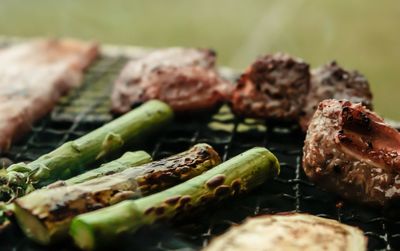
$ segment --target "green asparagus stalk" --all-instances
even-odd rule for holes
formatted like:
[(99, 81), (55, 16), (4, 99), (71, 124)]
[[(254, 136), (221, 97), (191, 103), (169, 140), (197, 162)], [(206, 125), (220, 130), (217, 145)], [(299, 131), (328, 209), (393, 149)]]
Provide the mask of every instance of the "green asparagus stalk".
[(164, 128), (171, 121), (173, 114), (171, 108), (166, 104), (160, 101), (153, 100), (148, 102), (126, 114), (84, 136), (73, 141), (68, 142), (51, 152), (28, 164), (22, 163), (15, 164), (8, 167), (6, 174), (0, 175), (0, 201), (12, 200), (30, 192), (35, 189), (49, 184), (57, 180), (66, 179), (71, 177), (79, 171), (83, 170), (100, 159), (116, 152), (124, 146), (133, 144), (145, 139), (150, 134)]
[(118, 159), (104, 164), (98, 168), (90, 170), (84, 173), (63, 181), (58, 181), (46, 187), (52, 187), (68, 185), (72, 185), (82, 183), (86, 181), (124, 171), (126, 169), (134, 167), (151, 162), (152, 160), (150, 155), (144, 151), (138, 151), (134, 152), (127, 152), (122, 156)]
[(123, 233), (134, 232), (142, 226), (151, 224), (158, 220), (171, 218), (180, 215), (185, 215), (190, 208), (203, 206), (212, 199), (216, 200), (220, 199), (247, 191), (265, 182), (267, 178), (273, 177), (279, 173), (279, 163), (276, 157), (265, 148), (253, 148), (225, 162), (201, 175), (183, 183), (159, 193), (134, 201), (125, 201), (113, 206), (89, 213), (80, 215), (73, 220), (70, 229), (70, 234), (78, 247), (84, 250), (92, 250), (106, 245), (115, 240), (116, 237)]
[(7, 204), (3, 202), (0, 202), (0, 234), (6, 231), (11, 225), (10, 217), (12, 217), (13, 211), (13, 205), (11, 204)]
[(25, 196), (14, 201), (14, 210), (17, 221), (22, 230), (28, 237), (37, 242), (45, 245), (53, 242), (68, 236), (68, 228), (72, 218), (80, 214), (98, 209), (103, 208), (127, 199), (133, 199), (150, 194), (175, 185), (198, 175), (212, 167), (220, 163), (220, 158), (210, 145), (204, 144), (198, 144), (187, 151), (161, 160), (152, 162), (135, 168), (127, 169), (122, 172), (94, 179), (74, 185), (57, 187), (52, 189), (45, 189), (37, 190)]
[[(136, 166), (151, 162), (152, 158), (149, 154), (143, 151), (137, 151), (135, 152), (128, 152), (118, 159), (104, 164), (100, 167), (86, 172), (82, 174), (64, 181), (58, 181), (46, 187), (48, 188), (52, 188), (60, 186), (70, 185), (77, 184), (96, 178), (120, 172), (126, 169), (136, 167)], [(9, 219), (13, 216), (14, 212), (14, 207), (13, 203), (0, 203), (0, 233), (6, 230), (10, 226), (11, 222)]]

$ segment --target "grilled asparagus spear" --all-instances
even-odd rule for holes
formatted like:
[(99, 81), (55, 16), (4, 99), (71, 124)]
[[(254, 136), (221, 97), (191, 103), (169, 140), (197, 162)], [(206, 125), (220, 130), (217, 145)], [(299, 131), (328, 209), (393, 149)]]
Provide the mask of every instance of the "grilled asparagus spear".
[(70, 229), (70, 233), (78, 247), (85, 250), (91, 250), (105, 245), (115, 239), (119, 234), (129, 232), (134, 232), (140, 227), (147, 224), (151, 224), (157, 220), (171, 218), (179, 214), (184, 214), (189, 208), (198, 207), (205, 204), (212, 199), (220, 199), (229, 196), (247, 191), (263, 183), (266, 179), (274, 176), (279, 173), (279, 163), (275, 156), (265, 148), (253, 148), (227, 161), (199, 176), (174, 187), (150, 196), (134, 201), (125, 201), (113, 206), (89, 213), (80, 215), (73, 220)]
[(220, 158), (210, 145), (204, 144), (198, 144), (187, 151), (170, 157), (134, 168), (128, 169), (122, 172), (90, 180), (82, 183), (69, 186), (64, 186), (48, 189), (37, 190), (25, 196), (14, 201), (14, 209), (18, 224), (27, 236), (39, 243), (43, 244), (47, 244), (67, 236), (69, 224), (73, 217), (83, 213), (91, 211), (111, 205), (126, 199), (132, 199), (158, 191), (165, 188), (170, 187), (200, 174), (210, 168), (220, 163)]
[(115, 152), (125, 145), (132, 144), (144, 139), (151, 133), (163, 128), (172, 118), (173, 114), (171, 108), (163, 102), (154, 100), (146, 103), (141, 106), (94, 131), (84, 136), (73, 141), (68, 142), (51, 152), (28, 164), (22, 163), (14, 164), (7, 168), (7, 173), (0, 176), (0, 201), (10, 200), (28, 193), (37, 188), (47, 185), (57, 180), (69, 178), (81, 170), (83, 170), (96, 161)]
[(147, 153), (143, 151), (138, 151), (134, 152), (127, 152), (122, 156), (118, 159), (104, 164), (98, 168), (90, 170), (86, 172), (66, 180), (62, 181), (58, 181), (54, 183), (49, 185), (48, 187), (53, 187), (63, 185), (72, 185), (82, 183), (92, 179), (104, 176), (109, 175), (123, 171), (126, 169), (148, 163), (152, 161), (151, 156)]
[[(67, 185), (71, 185), (80, 183), (96, 178), (104, 176), (123, 171), (123, 170), (147, 163), (151, 161), (151, 156), (147, 153), (143, 151), (137, 151), (135, 152), (128, 152), (118, 159), (104, 164), (100, 167), (86, 172), (82, 174), (64, 181), (59, 181), (49, 185), (48, 188)], [(11, 204), (2, 203), (0, 206), (0, 233), (6, 229), (10, 224), (9, 217), (13, 215), (14, 210), (14, 206), (11, 202)]]

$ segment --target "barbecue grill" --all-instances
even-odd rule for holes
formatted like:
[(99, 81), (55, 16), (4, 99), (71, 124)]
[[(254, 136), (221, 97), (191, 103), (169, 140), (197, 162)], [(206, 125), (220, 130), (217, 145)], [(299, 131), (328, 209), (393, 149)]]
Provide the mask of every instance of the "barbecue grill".
[[(134, 235), (124, 237), (118, 250), (170, 250), (178, 251), (199, 250), (214, 237), (224, 232), (231, 226), (242, 222), (246, 217), (279, 212), (303, 212), (334, 219), (347, 224), (360, 227), (369, 239), (368, 250), (400, 250), (400, 221), (394, 221), (384, 216), (379, 210), (352, 204), (320, 189), (308, 181), (301, 167), (302, 149), (304, 135), (293, 126), (268, 125), (262, 120), (236, 118), (227, 106), (223, 106), (217, 111), (210, 115), (188, 118), (179, 118), (160, 136), (144, 145), (142, 149), (150, 152), (155, 160), (187, 149), (196, 143), (203, 142), (211, 144), (221, 155), (226, 160), (254, 146), (265, 146), (277, 155), (281, 163), (281, 175), (246, 195), (226, 201), (205, 209), (189, 218), (179, 219), (172, 224), (160, 224), (143, 229)], [(0, 157), (10, 159), (14, 162), (23, 161), (30, 161), (66, 142), (81, 136), (109, 121), (113, 118), (109, 113), (109, 95), (112, 83), (127, 59), (123, 56), (103, 56), (88, 69), (82, 86), (63, 98), (51, 114), (34, 125), (32, 132), (12, 147), (9, 152)], [(15, 229), (0, 237), (0, 250), (75, 250), (70, 244), (49, 248), (44, 248), (36, 245), (24, 237), (16, 228)]]

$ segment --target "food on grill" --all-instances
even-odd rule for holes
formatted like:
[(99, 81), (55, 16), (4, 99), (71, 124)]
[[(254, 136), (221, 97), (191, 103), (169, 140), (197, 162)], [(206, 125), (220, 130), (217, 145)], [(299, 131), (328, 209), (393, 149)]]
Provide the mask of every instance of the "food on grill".
[(129, 168), (135, 167), (152, 161), (151, 156), (147, 153), (143, 151), (138, 151), (134, 152), (127, 152), (122, 156), (120, 158), (102, 165), (98, 168), (90, 170), (86, 172), (63, 181), (57, 181), (47, 186), (47, 188), (51, 188), (59, 186), (72, 185), (81, 183), (97, 178), (121, 172)]
[(12, 223), (10, 219), (13, 215), (13, 205), (8, 204), (1, 202), (0, 203), (0, 235), (7, 231), (10, 227), (12, 224)]
[(258, 147), (247, 151), (192, 179), (174, 187), (153, 195), (134, 201), (125, 201), (110, 207), (76, 217), (73, 221), (70, 228), (70, 233), (78, 247), (85, 250), (91, 250), (96, 248), (103, 247), (111, 242), (120, 234), (130, 232), (134, 232), (143, 225), (151, 224), (158, 220), (165, 220), (177, 216), (189, 215), (188, 211), (193, 208), (207, 205), (211, 200), (217, 200), (245, 192), (254, 188), (266, 181), (266, 179), (273, 177), (279, 173), (279, 163), (275, 156), (265, 148)]
[(16, 140), (26, 132), (29, 131), (33, 123), (48, 113), (57, 102), (60, 97), (74, 87), (79, 86), (83, 71), (96, 57), (98, 53), (97, 45), (93, 43), (88, 43), (75, 40), (64, 39), (62, 40), (39, 40), (12, 46), (8, 48), (0, 50), (0, 133), (0, 152), (6, 151), (11, 145)]
[(154, 100), (150, 101), (127, 114), (116, 119), (94, 131), (73, 141), (68, 142), (51, 152), (28, 164), (22, 163), (14, 164), (7, 168), (7, 173), (0, 176), (0, 200), (7, 200), (19, 197), (37, 188), (47, 185), (55, 181), (69, 178), (78, 172), (85, 169), (91, 164), (118, 151), (124, 146), (135, 144), (146, 139), (149, 135), (162, 129), (172, 120), (173, 114), (171, 108), (163, 102)]
[(225, 94), (229, 92), (230, 83), (220, 77), (216, 71), (197, 66), (184, 66), (180, 67), (164, 66), (154, 70), (146, 76), (146, 80), (142, 81), (142, 93), (140, 99), (135, 101), (139, 103), (146, 100), (157, 99), (161, 100), (169, 104), (175, 112), (201, 111), (211, 109), (225, 99)]
[(257, 251), (318, 251), (322, 250), (331, 251), (335, 250), (348, 251), (367, 251), (367, 240), (362, 231), (357, 228), (343, 224), (333, 220), (305, 214), (287, 214), (285, 215), (267, 215), (255, 217), (247, 220), (241, 225), (232, 227), (228, 232), (212, 240), (209, 246), (202, 250), (207, 251), (242, 251), (246, 250)]
[[(150, 155), (143, 151), (137, 151), (135, 152), (128, 152), (118, 159), (104, 164), (100, 167), (86, 172), (82, 174), (66, 180), (64, 181), (58, 181), (54, 183), (46, 187), (48, 188), (52, 188), (60, 186), (70, 185), (77, 184), (96, 178), (121, 172), (121, 171), (141, 165), (149, 162), (152, 160)], [(10, 204), (0, 204), (0, 232), (5, 229), (10, 222), (9, 219), (13, 214), (14, 210), (14, 206)]]
[(319, 104), (318, 108), (311, 121), (306, 137), (303, 156), (303, 167), (305, 172), (310, 179), (330, 191), (336, 192), (345, 198), (366, 203), (377, 206), (388, 206), (400, 199), (400, 133), (385, 123), (383, 119), (360, 104), (353, 104), (349, 101), (325, 100)]
[(298, 59), (293, 58), (286, 54), (278, 53), (277, 54), (267, 55), (256, 60), (240, 78), (231, 98), (232, 106), (234, 112), (240, 116), (263, 118), (273, 121), (296, 121), (298, 120), (307, 95), (309, 90), (310, 78), (309, 65)]
[(218, 75), (214, 68), (216, 55), (213, 51), (205, 49), (177, 48), (169, 48), (155, 51), (140, 59), (136, 59), (129, 62), (124, 68), (115, 83), (112, 95), (112, 111), (116, 113), (124, 113), (130, 110), (132, 106), (151, 99), (160, 99), (172, 106), (175, 111), (194, 111), (207, 109), (212, 107), (223, 99), (229, 88), (229, 84)]
[(361, 103), (371, 110), (372, 108), (372, 96), (367, 79), (357, 71), (348, 71), (339, 66), (335, 61), (330, 63), (313, 70), (311, 73), (311, 82), (310, 91), (307, 97), (302, 116), (300, 119), (300, 124), (303, 130), (307, 131), (308, 126), (313, 115), (316, 110), (319, 103), (320, 102), (326, 99), (338, 99), (336, 100), (345, 99), (355, 103)]
[[(196, 176), (220, 163), (220, 159), (218, 155), (211, 146), (204, 144), (198, 144), (187, 151), (167, 158), (110, 175), (94, 179), (75, 185), (58, 187), (51, 189), (43, 189), (35, 191), (21, 198), (15, 200), (15, 214), (20, 227), (29, 238), (42, 244), (48, 244), (54, 241), (67, 236), (69, 224), (73, 217), (80, 214), (109, 206), (123, 200), (141, 197), (172, 186)], [(108, 227), (116, 227), (112, 225)]]

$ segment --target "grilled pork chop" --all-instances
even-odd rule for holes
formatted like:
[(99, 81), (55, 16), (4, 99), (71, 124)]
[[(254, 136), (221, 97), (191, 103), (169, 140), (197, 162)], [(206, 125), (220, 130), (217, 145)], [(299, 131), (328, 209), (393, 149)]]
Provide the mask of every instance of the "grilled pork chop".
[(242, 251), (246, 250), (257, 251), (318, 251), (322, 250), (329, 251), (365, 251), (367, 248), (367, 240), (364, 236), (362, 231), (357, 228), (342, 224), (337, 221), (305, 214), (289, 214), (285, 215), (268, 215), (255, 217), (247, 220), (241, 225), (233, 227), (226, 233), (212, 240), (209, 246), (204, 249), (204, 251)]
[(309, 65), (298, 59), (293, 58), (286, 54), (278, 53), (277, 54), (267, 55), (256, 60), (240, 78), (231, 98), (232, 106), (233, 110), (236, 114), (248, 117), (252, 117), (265, 118), (269, 120), (286, 121), (297, 121), (309, 90), (310, 78)]
[(307, 131), (309, 123), (318, 105), (322, 100), (329, 99), (345, 99), (355, 103), (361, 103), (371, 110), (372, 108), (372, 96), (367, 79), (357, 71), (347, 71), (341, 67), (334, 61), (329, 63), (311, 71), (311, 82), (310, 91), (307, 97), (306, 103), (304, 107), (303, 114), (300, 120), (300, 124), (303, 131)]
[(213, 107), (226, 98), (225, 97), (224, 93), (226, 93), (230, 85), (227, 81), (221, 78), (216, 71), (197, 66), (185, 66), (181, 67), (165, 66), (154, 70), (148, 75), (146, 80), (142, 84), (146, 86), (143, 90), (142, 97), (143, 101), (151, 99), (158, 99), (168, 103), (176, 112), (197, 111), (206, 110)]
[(383, 119), (360, 104), (354, 104), (348, 101), (324, 100), (319, 105), (311, 121), (307, 134), (303, 151), (303, 167), (306, 174), (311, 180), (325, 188), (351, 200), (367, 203), (376, 206), (387, 206), (398, 203), (400, 195), (400, 132), (386, 124)]
[(7, 150), (13, 142), (25, 132), (29, 130), (32, 124), (51, 110), (61, 96), (71, 89), (79, 84), (82, 76), (82, 72), (93, 60), (96, 56), (98, 52), (96, 44), (83, 42), (74, 40), (64, 39), (66, 40), (39, 40), (9, 47), (0, 51), (0, 145), (0, 152)]
[(212, 50), (203, 49), (181, 48), (170, 48), (155, 51), (140, 59), (129, 61), (120, 74), (114, 85), (112, 96), (112, 111), (117, 114), (126, 112), (130, 110), (132, 106), (150, 99), (160, 99), (172, 106), (175, 111), (190, 111), (209, 108), (214, 106), (216, 102), (221, 100), (224, 95), (223, 92), (226, 87), (226, 81), (221, 79), (215, 71), (214, 67), (216, 55)]

